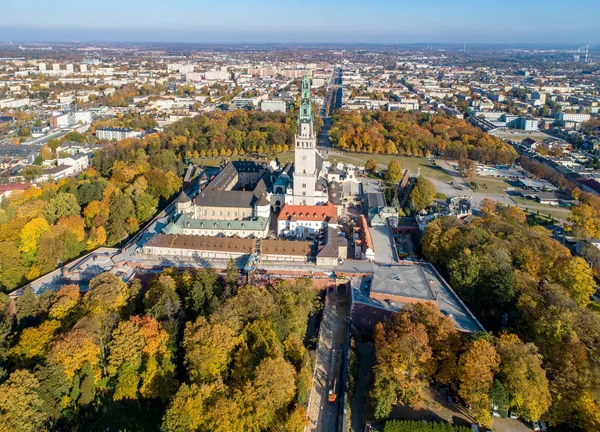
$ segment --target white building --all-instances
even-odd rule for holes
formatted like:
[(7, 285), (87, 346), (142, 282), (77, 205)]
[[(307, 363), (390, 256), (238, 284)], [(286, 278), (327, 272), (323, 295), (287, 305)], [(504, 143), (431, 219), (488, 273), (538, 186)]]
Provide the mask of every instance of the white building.
[(4, 108), (8, 108), (15, 109), (24, 107), (29, 106), (30, 102), (29, 98), (16, 99), (12, 98), (7, 98), (9, 99), (4, 99), (0, 100), (0, 109)]
[(132, 138), (140, 136), (143, 133), (140, 131), (134, 131), (130, 129), (122, 128), (102, 128), (96, 130), (96, 135), (99, 139), (116, 140), (121, 140), (127, 138)]
[(72, 167), (75, 173), (83, 171), (89, 167), (90, 155), (89, 153), (76, 153), (78, 154), (71, 155), (65, 158), (57, 158), (57, 165), (59, 166), (63, 165)]
[(285, 113), (286, 111), (286, 105), (285, 101), (279, 100), (263, 100), (261, 103), (261, 111), (270, 112), (278, 112)]
[(582, 123), (587, 122), (590, 120), (591, 116), (590, 114), (584, 113), (566, 113), (560, 112), (558, 115), (558, 119), (562, 121), (569, 121), (578, 123)]
[(277, 233), (279, 235), (301, 239), (305, 239), (328, 227), (337, 228), (337, 208), (329, 202), (325, 205), (314, 205), (310, 206), (304, 205), (285, 205), (278, 216), (277, 223)]

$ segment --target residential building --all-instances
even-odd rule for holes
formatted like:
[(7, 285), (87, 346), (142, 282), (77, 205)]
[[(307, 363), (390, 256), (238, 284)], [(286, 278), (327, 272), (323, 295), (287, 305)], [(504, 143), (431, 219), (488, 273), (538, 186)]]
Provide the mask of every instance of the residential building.
[(138, 137), (143, 133), (140, 131), (134, 131), (130, 129), (122, 128), (101, 128), (96, 130), (96, 134), (97, 138), (101, 139), (112, 140), (122, 140), (126, 138), (131, 138)]

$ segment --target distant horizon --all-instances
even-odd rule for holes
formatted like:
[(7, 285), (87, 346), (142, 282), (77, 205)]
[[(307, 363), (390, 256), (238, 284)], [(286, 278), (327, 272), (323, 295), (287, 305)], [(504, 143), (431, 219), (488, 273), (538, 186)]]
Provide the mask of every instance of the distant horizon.
[(526, 47), (552, 49), (575, 49), (584, 47), (588, 44), (590, 50), (600, 49), (600, 41), (538, 41), (534, 42), (522, 41), (489, 41), (485, 42), (477, 41), (446, 41), (442, 40), (434, 41), (397, 41), (383, 40), (379, 41), (359, 40), (326, 41), (312, 40), (291, 40), (287, 41), (275, 40), (257, 40), (239, 39), (221, 40), (209, 38), (203, 40), (199, 39), (194, 40), (128, 39), (81, 39), (65, 38), (15, 39), (3, 38), (0, 28), (0, 45), (73, 45), (79, 44), (84, 45), (96, 44), (105, 45), (118, 45), (122, 44), (139, 45), (205, 45), (228, 46), (242, 46), (246, 45), (255, 46), (267, 45), (284, 46), (304, 46), (308, 45), (323, 46), (369, 46), (428, 47), (454, 47), (462, 49), (463, 45), (479, 48), (493, 47), (512, 48), (518, 49)]
[(74, 2), (70, 0), (56, 0), (50, 3), (42, 0), (31, 0), (27, 2), (7, 2), (0, 17), (0, 40), (53, 42), (80, 40), (92, 43), (111, 42), (144, 43), (359, 43), (394, 44), (432, 43), (571, 44), (600, 43), (600, 9), (596, 0), (576, 0), (569, 2), (554, 0), (507, 0), (500, 5), (476, 0), (411, 2), (400, 0), (375, 0), (367, 3), (359, 0), (305, 0), (300, 4), (275, 0), (262, 0), (251, 3), (243, 0), (222, 0), (217, 3), (198, 0), (104, 0), (100, 2)]

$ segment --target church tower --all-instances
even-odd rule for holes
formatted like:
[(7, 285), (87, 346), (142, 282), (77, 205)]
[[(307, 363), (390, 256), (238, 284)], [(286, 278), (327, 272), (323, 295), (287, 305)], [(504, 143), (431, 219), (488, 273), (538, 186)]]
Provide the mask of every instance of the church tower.
[(298, 121), (298, 132), (295, 138), (295, 162), (293, 180), (293, 204), (298, 205), (313, 205), (323, 203), (322, 194), (317, 192), (317, 180), (322, 164), (322, 160), (316, 148), (316, 138), (313, 128), (313, 119), (312, 105), (310, 91), (311, 82), (306, 72), (302, 82), (300, 110)]

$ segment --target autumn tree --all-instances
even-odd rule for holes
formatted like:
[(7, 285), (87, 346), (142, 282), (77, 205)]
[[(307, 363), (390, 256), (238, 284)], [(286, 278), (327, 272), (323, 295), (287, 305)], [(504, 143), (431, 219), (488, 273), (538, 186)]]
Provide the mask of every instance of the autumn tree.
[(371, 396), (373, 400), (376, 419), (383, 419), (388, 417), (394, 404), (401, 402), (413, 406), (420, 406), (422, 392), (428, 383), (423, 376), (427, 363), (431, 359), (432, 351), (428, 342), (427, 331), (422, 324), (413, 322), (406, 313), (397, 313), (392, 320), (385, 326), (380, 323), (376, 326), (374, 336), (375, 342), (376, 362), (374, 368), (374, 383)]
[(9, 379), (0, 385), (0, 422), (1, 429), (5, 431), (34, 432), (41, 430), (48, 417), (47, 413), (43, 411), (43, 402), (40, 398), (37, 392), (40, 385), (35, 376), (26, 370), (17, 370), (10, 375)]
[(0, 267), (0, 289), (6, 291), (10, 290), (18, 286), (22, 281), (27, 272), (27, 269), (22, 260), (18, 249), (14, 242), (0, 242), (0, 261), (2, 264)]
[(114, 400), (127, 399), (137, 399), (139, 395), (144, 398), (167, 398), (173, 390), (174, 380), (174, 366), (171, 361), (171, 353), (167, 345), (168, 335), (156, 320), (149, 317), (133, 317), (128, 321), (121, 322), (114, 331), (112, 340), (109, 346), (110, 353), (108, 359), (108, 374), (116, 379), (115, 392), (113, 396)]
[(388, 164), (388, 168), (385, 174), (386, 181), (393, 184), (397, 184), (401, 179), (403, 174), (399, 160), (394, 159)]
[(233, 351), (239, 342), (239, 338), (231, 328), (220, 324), (209, 324), (205, 318), (201, 316), (193, 323), (187, 322), (185, 330), (183, 344), (185, 352), (185, 360), (190, 378), (195, 382), (199, 383), (204, 382), (209, 383), (214, 381), (227, 371), (230, 361), (231, 363)]
[(494, 375), (500, 364), (500, 358), (493, 345), (488, 342), (485, 338), (480, 338), (475, 340), (470, 344), (465, 352), (460, 356), (459, 365), (459, 388), (458, 392), (463, 399), (470, 403), (475, 417), (483, 426), (491, 427), (492, 420), (489, 405), (489, 393), (493, 383)]
[(551, 402), (550, 390), (545, 371), (542, 367), (542, 360), (535, 345), (531, 343), (524, 343), (514, 334), (502, 334), (495, 345), (501, 360), (499, 371), (499, 379), (504, 385), (509, 396), (509, 403), (526, 421), (537, 421), (549, 409)]
[(418, 211), (427, 208), (432, 204), (435, 197), (436, 191), (434, 184), (426, 178), (419, 176), (415, 181), (409, 196), (408, 203), (413, 210)]
[(376, 170), (377, 168), (377, 163), (373, 159), (369, 159), (365, 164), (365, 170), (372, 172)]

